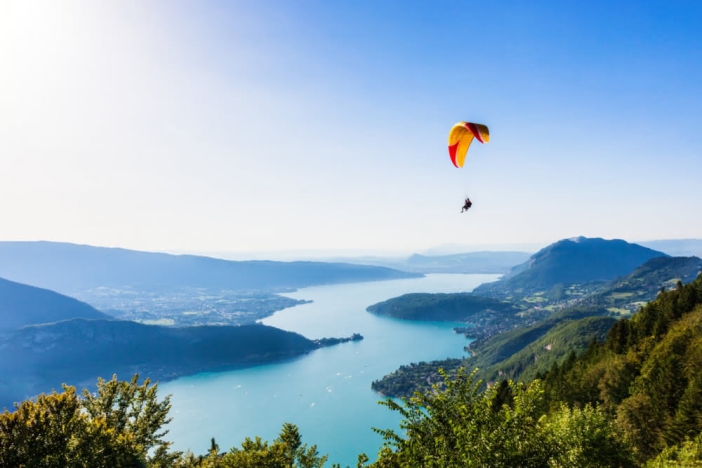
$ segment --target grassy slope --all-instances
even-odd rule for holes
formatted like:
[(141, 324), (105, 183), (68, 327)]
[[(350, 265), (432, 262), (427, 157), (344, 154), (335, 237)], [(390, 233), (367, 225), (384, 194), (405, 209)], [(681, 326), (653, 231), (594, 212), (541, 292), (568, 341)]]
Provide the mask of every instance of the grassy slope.
[(575, 321), (566, 321), (558, 323), (546, 333), (503, 361), (486, 369), (481, 374), (489, 381), (500, 379), (516, 379), (524, 381), (533, 380), (538, 373), (547, 371), (555, 363), (560, 363), (571, 353), (581, 353), (593, 339), (602, 341), (616, 320), (612, 317), (601, 316), (599, 317), (590, 317)]

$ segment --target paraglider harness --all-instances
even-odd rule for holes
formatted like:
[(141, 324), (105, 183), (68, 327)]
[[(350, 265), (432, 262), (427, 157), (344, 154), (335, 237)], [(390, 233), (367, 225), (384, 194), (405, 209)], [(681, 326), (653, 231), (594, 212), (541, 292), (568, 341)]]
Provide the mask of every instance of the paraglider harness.
[(462, 214), (465, 210), (466, 211), (471, 208), (472, 204), (472, 203), (469, 198), (466, 198), (465, 201), (464, 205), (462, 208), (461, 212)]

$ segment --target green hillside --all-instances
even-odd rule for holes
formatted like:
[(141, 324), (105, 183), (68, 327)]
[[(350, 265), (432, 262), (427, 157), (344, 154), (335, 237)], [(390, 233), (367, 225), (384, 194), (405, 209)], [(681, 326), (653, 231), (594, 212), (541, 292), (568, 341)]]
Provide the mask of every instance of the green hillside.
[(407, 320), (463, 322), (470, 322), (480, 313), (494, 313), (506, 316), (514, 313), (518, 310), (509, 303), (495, 299), (477, 296), (467, 293), (460, 293), (446, 294), (412, 293), (387, 300), (367, 307), (367, 311), (380, 315)]
[(570, 358), (560, 365), (555, 365), (545, 373), (546, 394), (552, 405), (562, 402), (572, 405), (596, 404), (602, 406), (622, 432), (626, 433), (640, 459), (650, 458), (665, 450), (682, 443), (687, 439), (699, 438), (702, 431), (702, 318), (702, 274), (693, 282), (663, 293), (632, 317), (615, 323), (604, 342), (592, 343), (578, 358)]
[[(574, 321), (562, 321), (551, 328), (541, 337), (532, 341), (517, 352), (505, 359), (481, 371), (479, 375), (484, 376), (486, 380), (491, 381), (507, 379), (517, 379), (521, 381), (529, 381), (534, 379), (538, 373), (547, 371), (555, 363), (561, 363), (569, 354), (582, 352), (592, 340), (602, 341), (617, 319), (612, 317), (602, 316), (594, 316)], [(470, 360), (467, 364), (469, 368), (474, 364)]]
[[(442, 381), (437, 369), (442, 368), (451, 374), (461, 367), (472, 369), (476, 368), (480, 369), (478, 376), (489, 381), (519, 377), (527, 369), (531, 377), (540, 370), (546, 370), (552, 362), (559, 362), (572, 349), (576, 351), (583, 350), (593, 338), (602, 338), (616, 320), (605, 315), (607, 311), (582, 307), (575, 307), (529, 326), (522, 326), (476, 340), (469, 345), (471, 356), (461, 359), (448, 359), (429, 362), (412, 363), (404, 366), (372, 383), (373, 390), (384, 395), (396, 397), (409, 397), (416, 391), (425, 391), (431, 388), (431, 384)], [(535, 367), (530, 366), (542, 353), (545, 358)]]
[[(467, 336), (477, 338), (468, 346), (472, 356), (462, 361), (453, 359), (407, 365), (373, 383), (373, 389), (385, 395), (398, 396), (410, 396), (417, 390), (428, 389), (427, 382), (438, 381), (438, 367), (452, 371), (463, 365), (468, 368), (480, 368), (479, 377), (490, 381), (502, 378), (529, 379), (541, 371), (545, 371), (554, 362), (561, 362), (572, 351), (577, 352), (582, 351), (592, 338), (601, 339), (617, 318), (641, 307), (647, 301), (654, 299), (662, 288), (668, 288), (682, 279), (689, 281), (695, 278), (702, 267), (702, 260), (695, 257), (662, 257), (651, 259), (629, 274), (597, 287), (576, 301), (568, 300), (553, 303), (562, 305), (554, 313), (536, 303), (523, 312), (502, 315), (494, 314), (480, 314), (472, 319), (478, 326), (462, 329)], [(402, 311), (395, 310), (395, 314), (402, 315)], [(453, 295), (446, 295), (447, 300)]]

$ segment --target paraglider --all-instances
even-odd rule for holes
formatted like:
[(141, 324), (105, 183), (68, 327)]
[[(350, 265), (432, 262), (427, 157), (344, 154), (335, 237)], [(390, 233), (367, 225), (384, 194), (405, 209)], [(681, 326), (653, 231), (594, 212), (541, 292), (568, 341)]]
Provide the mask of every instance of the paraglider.
[[(465, 162), (467, 152), (473, 140), (476, 139), (481, 143), (488, 143), (490, 137), (488, 127), (484, 125), (470, 122), (459, 122), (452, 127), (449, 133), (448, 140), (448, 149), (451, 160), (455, 167), (462, 168)], [(472, 205), (470, 199), (466, 198), (461, 213), (468, 210)]]
[(457, 168), (463, 167), (466, 157), (467, 152), (474, 138), (481, 143), (488, 143), (490, 138), (488, 127), (484, 125), (468, 122), (459, 122), (453, 126), (449, 133), (448, 142), (448, 148), (451, 161)]

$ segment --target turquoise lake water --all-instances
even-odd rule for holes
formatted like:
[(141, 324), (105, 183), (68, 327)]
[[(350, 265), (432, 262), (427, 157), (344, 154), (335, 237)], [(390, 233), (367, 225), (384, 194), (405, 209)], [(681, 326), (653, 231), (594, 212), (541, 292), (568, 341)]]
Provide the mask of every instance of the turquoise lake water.
[(358, 332), (364, 336), (364, 341), (346, 343), (321, 349), (289, 361), (247, 369), (216, 373), (207, 373), (179, 379), (159, 385), (159, 394), (172, 394), (170, 433), (166, 438), (173, 441), (175, 450), (189, 450), (202, 455), (208, 450), (211, 437), (215, 437), (222, 451), (240, 445), (245, 437), (261, 436), (265, 440), (275, 439), (285, 421), (298, 425), (304, 443), (317, 445), (320, 454), (330, 454), (328, 466), (332, 463), (355, 466), (357, 455), (365, 452), (373, 461), (383, 440), (370, 428), (397, 428), (400, 418), (377, 402), (383, 398), (371, 390), (371, 382), (407, 363), (463, 356), (468, 340), (452, 331), (456, 323), (409, 322), (379, 317), (366, 312), (366, 306), (400, 295), (413, 292), (457, 292), (470, 291), (481, 283), (497, 280), (499, 275), (432, 274), (424, 278), (310, 287), (286, 295), (294, 298), (314, 301), (281, 311), (263, 320), (265, 324), (300, 333), (309, 338), (344, 337)]

